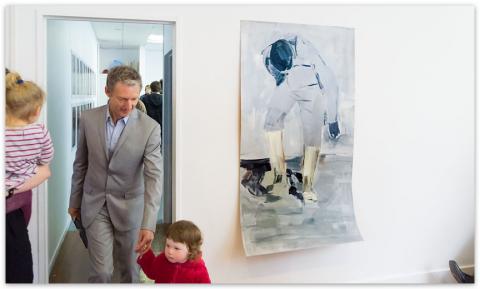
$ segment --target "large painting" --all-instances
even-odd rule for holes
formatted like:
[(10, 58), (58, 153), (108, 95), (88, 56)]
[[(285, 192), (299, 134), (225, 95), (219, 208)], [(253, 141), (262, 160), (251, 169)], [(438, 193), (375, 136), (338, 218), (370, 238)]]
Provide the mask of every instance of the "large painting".
[(244, 247), (247, 256), (310, 248), (328, 244), (362, 240), (355, 219), (351, 185), (354, 130), (354, 30), (350, 28), (243, 21), (241, 25), (241, 140), (240, 163), (240, 212)]

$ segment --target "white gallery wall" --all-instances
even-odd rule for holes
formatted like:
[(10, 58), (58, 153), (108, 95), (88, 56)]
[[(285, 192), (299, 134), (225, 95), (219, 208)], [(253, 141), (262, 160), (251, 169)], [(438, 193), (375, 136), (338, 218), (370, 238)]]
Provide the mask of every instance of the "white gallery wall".
[[(15, 6), (9, 12), (11, 42), (6, 41), (6, 65), (24, 74), (25, 78), (45, 82), (43, 54), (36, 49), (38, 42), (42, 45), (42, 28), (36, 26), (42, 15), (169, 21), (175, 22), (175, 138), (175, 219), (192, 219), (204, 232), (204, 257), (213, 281), (218, 283), (453, 282), (448, 273), (448, 259), (456, 259), (461, 265), (470, 266), (474, 264), (475, 211), (474, 152), (474, 125), (475, 103), (474, 78), (475, 58), (474, 43), (475, 23), (473, 6), (231, 6), (133, 6), (71, 6)], [(245, 257), (242, 246), (239, 214), (240, 20), (266, 21), (350, 27), (355, 29), (355, 69), (356, 81), (354, 162), (353, 167), (353, 198), (358, 225), (365, 241), (263, 256)]]
[[(144, 86), (153, 82), (154, 81), (158, 81), (163, 78), (164, 62), (164, 57), (163, 44), (148, 44), (143, 46), (144, 50), (144, 58), (139, 61), (144, 61), (144, 74), (142, 74), (142, 79)], [(170, 42), (165, 38), (164, 38), (166, 42)]]
[(52, 137), (54, 148), (54, 158), (50, 166), (53, 176), (49, 179), (48, 194), (48, 251), (49, 265), (53, 266), (54, 258), (61, 246), (65, 232), (70, 223), (70, 216), (66, 214), (69, 204), (69, 193), (71, 186), (71, 178), (73, 170), (73, 164), (76, 150), (72, 146), (72, 106), (81, 99), (72, 99), (72, 63), (71, 58), (73, 54), (81, 60), (94, 71), (97, 71), (97, 54), (98, 46), (94, 31), (89, 23), (80, 21), (70, 21), (52, 20), (48, 22), (47, 44), (48, 76), (47, 87), (47, 124)]

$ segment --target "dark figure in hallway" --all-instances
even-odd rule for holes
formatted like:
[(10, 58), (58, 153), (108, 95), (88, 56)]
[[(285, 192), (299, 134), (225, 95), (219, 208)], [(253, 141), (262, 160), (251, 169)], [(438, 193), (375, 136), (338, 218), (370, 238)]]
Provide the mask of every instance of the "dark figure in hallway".
[(32, 198), (32, 189), (46, 180), (50, 175), (49, 164), (53, 157), (53, 147), (49, 132), (43, 124), (34, 123), (39, 119), (42, 106), (45, 100), (45, 93), (34, 82), (22, 80), (19, 74), (6, 70), (6, 118), (5, 139), (5, 188), (7, 192), (6, 205), (6, 283), (33, 283), (33, 267), (32, 252), (27, 227), (31, 216)]
[(154, 236), (158, 211), (163, 190), (163, 161), (161, 150), (160, 126), (153, 120), (134, 108), (138, 100), (142, 85), (140, 76), (137, 71), (127, 66), (117, 66), (109, 71), (105, 92), (109, 98), (108, 104), (85, 112), (81, 115), (79, 140), (73, 170), (69, 212), (73, 219), (80, 218), (86, 230), (90, 260), (89, 282), (111, 282), (114, 268), (120, 273), (121, 282), (139, 282), (139, 268), (136, 262), (136, 253), (142, 254), (150, 249)]
[(145, 105), (148, 116), (149, 116), (158, 122), (162, 127), (162, 121), (163, 113), (162, 115), (163, 105), (162, 82), (158, 81), (153, 81), (150, 86), (152, 93), (146, 96), (142, 99)]

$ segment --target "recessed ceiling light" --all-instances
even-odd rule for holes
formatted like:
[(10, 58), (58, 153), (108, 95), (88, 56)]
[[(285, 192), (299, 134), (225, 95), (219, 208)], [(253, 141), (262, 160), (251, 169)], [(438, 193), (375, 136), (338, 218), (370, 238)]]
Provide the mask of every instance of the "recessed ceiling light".
[(148, 37), (147, 42), (150, 43), (163, 43), (163, 35), (154, 34), (150, 34)]

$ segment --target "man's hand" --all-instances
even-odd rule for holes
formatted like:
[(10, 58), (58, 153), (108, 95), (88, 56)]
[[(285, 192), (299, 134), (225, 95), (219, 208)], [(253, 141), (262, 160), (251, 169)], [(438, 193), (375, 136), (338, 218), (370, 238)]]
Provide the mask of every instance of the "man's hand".
[(141, 255), (142, 255), (150, 249), (154, 238), (154, 232), (147, 229), (141, 229), (139, 233), (139, 237), (137, 243), (135, 247), (135, 252), (140, 254)]
[(80, 209), (78, 208), (70, 208), (69, 207), (68, 212), (70, 215), (73, 221), (74, 220), (76, 219), (74, 218), (80, 218)]

